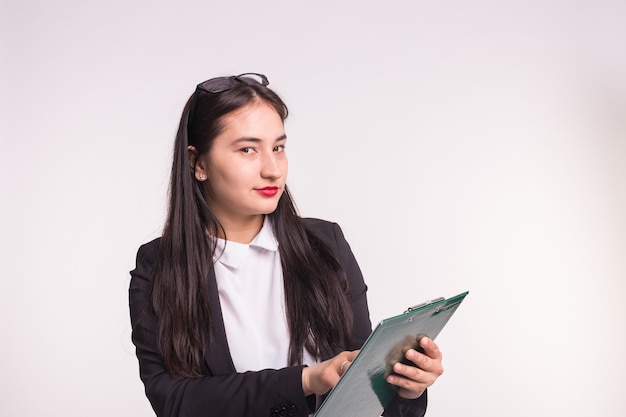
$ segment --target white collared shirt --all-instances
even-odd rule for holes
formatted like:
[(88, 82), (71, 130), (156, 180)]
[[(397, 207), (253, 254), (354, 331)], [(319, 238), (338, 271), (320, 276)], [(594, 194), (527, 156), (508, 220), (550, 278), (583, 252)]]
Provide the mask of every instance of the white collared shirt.
[[(271, 368), (278, 369), (288, 366), (289, 332), (285, 310), (283, 278), (278, 246), (269, 221), (266, 216), (262, 229), (249, 244), (245, 244), (217, 239), (217, 247), (215, 259), (215, 272), (224, 323), (230, 352), (237, 372), (254, 371)], [(304, 364), (311, 365), (317, 362), (304, 350)]]

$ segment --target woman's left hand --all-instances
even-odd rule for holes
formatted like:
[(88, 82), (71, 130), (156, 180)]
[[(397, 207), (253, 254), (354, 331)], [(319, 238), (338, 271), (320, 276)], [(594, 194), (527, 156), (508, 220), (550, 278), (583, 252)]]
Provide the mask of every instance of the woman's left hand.
[(409, 349), (405, 355), (406, 359), (415, 364), (416, 366), (405, 365), (401, 363), (394, 364), (393, 369), (395, 373), (387, 377), (387, 382), (399, 387), (398, 392), (398, 396), (408, 399), (414, 399), (420, 397), (427, 388), (432, 385), (443, 372), (442, 361), (442, 355), (437, 345), (430, 338), (424, 337), (418, 343), (425, 353), (421, 353), (413, 349)]

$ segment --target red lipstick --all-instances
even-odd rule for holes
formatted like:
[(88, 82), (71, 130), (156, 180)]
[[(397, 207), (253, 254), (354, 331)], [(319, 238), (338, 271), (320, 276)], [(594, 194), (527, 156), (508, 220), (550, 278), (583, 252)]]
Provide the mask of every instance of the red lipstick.
[(278, 192), (278, 187), (276, 186), (268, 186), (270, 187), (265, 187), (260, 189), (256, 189), (256, 191), (265, 196), (271, 197), (272, 196), (276, 195)]

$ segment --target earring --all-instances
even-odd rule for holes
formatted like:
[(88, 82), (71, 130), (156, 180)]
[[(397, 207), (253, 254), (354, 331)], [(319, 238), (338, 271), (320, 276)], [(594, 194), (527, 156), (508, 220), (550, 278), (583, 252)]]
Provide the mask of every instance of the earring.
[(205, 181), (207, 178), (205, 174), (199, 174), (198, 180), (201, 181)]

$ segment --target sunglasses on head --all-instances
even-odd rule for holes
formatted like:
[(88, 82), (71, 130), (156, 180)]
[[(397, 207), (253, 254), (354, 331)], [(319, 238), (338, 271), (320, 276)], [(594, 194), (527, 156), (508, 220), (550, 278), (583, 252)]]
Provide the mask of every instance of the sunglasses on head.
[(250, 85), (260, 85), (265, 86), (269, 85), (269, 81), (265, 75), (256, 73), (245, 73), (235, 76), (219, 77), (213, 78), (198, 84), (192, 98), (187, 119), (187, 130), (191, 124), (196, 109), (197, 95), (198, 91), (202, 91), (213, 94), (221, 93), (232, 89), (239, 83)]
[(265, 75), (256, 73), (244, 73), (236, 76), (220, 77), (213, 78), (198, 84), (196, 90), (199, 90), (215, 94), (227, 91), (233, 88), (239, 83), (250, 85), (260, 85), (265, 86), (269, 85), (269, 81)]

